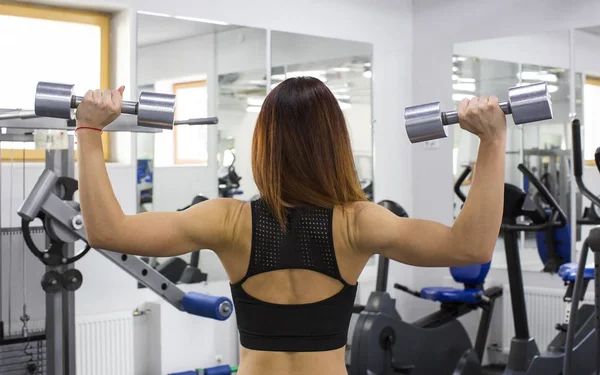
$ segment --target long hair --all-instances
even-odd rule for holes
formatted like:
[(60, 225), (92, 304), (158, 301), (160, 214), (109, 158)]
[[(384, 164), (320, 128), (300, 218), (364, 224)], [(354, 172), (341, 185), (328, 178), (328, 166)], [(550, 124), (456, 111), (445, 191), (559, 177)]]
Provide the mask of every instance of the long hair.
[(342, 203), (367, 200), (361, 188), (354, 161), (349, 134), (343, 113), (336, 99), (326, 85), (316, 78), (308, 77), (288, 78), (272, 90), (266, 98), (257, 119), (252, 142), (252, 168), (255, 182), (263, 200), (284, 228), (286, 224), (285, 205), (300, 206), (311, 206), (329, 208)]

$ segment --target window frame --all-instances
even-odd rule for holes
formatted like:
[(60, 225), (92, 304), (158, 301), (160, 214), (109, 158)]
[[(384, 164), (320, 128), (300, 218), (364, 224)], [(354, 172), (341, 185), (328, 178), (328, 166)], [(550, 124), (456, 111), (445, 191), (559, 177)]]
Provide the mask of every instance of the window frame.
[[(208, 165), (208, 158), (205, 160), (179, 159), (178, 155), (178, 151), (177, 132), (178, 128), (176, 125), (173, 129), (174, 155), (174, 165), (196, 165), (198, 164), (203, 166)], [(173, 94), (177, 95), (177, 90), (181, 89), (190, 88), (207, 87), (207, 80), (196, 80), (194, 81), (174, 83), (173, 86)], [(177, 109), (176, 107), (175, 118), (177, 120)]]
[[(100, 50), (100, 89), (110, 88), (110, 16), (104, 13), (63, 8), (20, 3), (0, 3), (0, 15), (56, 21), (99, 26), (101, 38), (100, 43), (101, 52)], [(8, 149), (1, 149), (1, 161), (8, 161), (42, 162), (45, 161), (46, 150)], [(110, 161), (110, 139), (109, 134), (105, 132), (102, 135), (103, 152), (105, 161)], [(75, 160), (77, 160), (77, 150), (75, 150)]]

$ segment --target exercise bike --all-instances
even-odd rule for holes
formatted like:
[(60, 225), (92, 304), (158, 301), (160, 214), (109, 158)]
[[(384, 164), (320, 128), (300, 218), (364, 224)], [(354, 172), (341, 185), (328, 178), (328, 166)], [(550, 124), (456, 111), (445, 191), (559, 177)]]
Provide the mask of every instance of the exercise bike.
[[(464, 289), (452, 288), (425, 288), (418, 293), (396, 283), (395, 287), (419, 297), (440, 302), (440, 310), (423, 318), (411, 323), (402, 320), (395, 307), (395, 301), (386, 291), (389, 263), (389, 259), (379, 256), (376, 289), (370, 296), (366, 305), (355, 307), (358, 315), (347, 354), (347, 367), (350, 375), (365, 375), (409, 374), (416, 375), (480, 375), (482, 370), (480, 364), (488, 334), (495, 300), (503, 293), (500, 287), (483, 290), (483, 282), (488, 273), (490, 264), (485, 264), (450, 268), (454, 280), (465, 285)], [(483, 310), (474, 348), (465, 329), (457, 318), (478, 309)], [(384, 201), (379, 203), (399, 216), (407, 216), (404, 210), (394, 202)]]
[(218, 185), (219, 197), (227, 198), (231, 198), (237, 195), (243, 194), (243, 191), (239, 189), (240, 187), (240, 181), (242, 178), (237, 173), (234, 165), (236, 158), (235, 153), (232, 153), (233, 159), (229, 166), (223, 166), (219, 169), (218, 174)]
[[(595, 297), (594, 316), (596, 321), (594, 330), (589, 333), (591, 340), (595, 339), (595, 368), (593, 374), (600, 375), (600, 229), (596, 228), (590, 232), (588, 237), (584, 242), (575, 274), (573, 293), (577, 298), (572, 298), (570, 309), (571, 313), (569, 319), (564, 348), (565, 354), (563, 366), (563, 375), (572, 375), (579, 374), (574, 363), (574, 349), (577, 341), (577, 334), (582, 335), (581, 330), (577, 326), (577, 322), (581, 320), (580, 312), (586, 305), (579, 309), (579, 304), (585, 294), (589, 280), (595, 279)], [(573, 163), (573, 168), (576, 183), (582, 195), (589, 199), (592, 203), (591, 207), (585, 209), (583, 217), (576, 222), (580, 225), (600, 225), (600, 218), (594, 211), (594, 206), (600, 207), (600, 199), (587, 188), (583, 181), (583, 165), (580, 124), (579, 120), (575, 119), (572, 121)], [(586, 268), (587, 255), (590, 248), (595, 254), (595, 268)], [(600, 173), (600, 148), (596, 148), (595, 161), (597, 169)], [(575, 267), (570, 267), (569, 272), (572, 279)], [(588, 371), (582, 375), (588, 375)]]
[[(524, 165), (520, 164), (518, 168), (529, 182), (533, 184), (544, 199), (549, 205), (549, 211), (545, 210), (534, 202), (526, 193), (516, 186), (505, 184), (505, 201), (502, 226), (506, 255), (514, 324), (515, 328), (515, 336), (512, 340), (507, 364), (504, 375), (561, 375), (565, 353), (564, 346), (555, 344), (565, 340), (565, 332), (559, 332), (546, 352), (540, 353), (534, 338), (530, 335), (527, 318), (525, 299), (518, 244), (518, 233), (523, 232), (545, 231), (550, 229), (564, 227), (568, 220), (562, 209), (546, 188)], [(593, 317), (588, 314), (581, 314), (580, 318), (573, 325), (569, 324), (569, 329), (576, 330), (576, 344), (570, 354), (574, 358), (576, 374), (587, 374), (591, 369), (589, 358), (593, 358), (595, 346), (591, 335), (585, 333), (590, 331)], [(528, 218), (529, 223), (517, 222), (518, 217)], [(583, 315), (587, 315), (587, 319), (583, 319)], [(579, 299), (576, 293), (574, 299)]]

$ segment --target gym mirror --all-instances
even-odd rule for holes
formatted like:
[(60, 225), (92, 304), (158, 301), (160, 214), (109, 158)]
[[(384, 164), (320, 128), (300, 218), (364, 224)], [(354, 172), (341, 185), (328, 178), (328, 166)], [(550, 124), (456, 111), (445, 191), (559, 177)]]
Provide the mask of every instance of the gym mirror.
[[(511, 115), (507, 116), (507, 141), (505, 182), (524, 189), (524, 178), (517, 168), (519, 163), (525, 164), (546, 186), (566, 213), (570, 214), (571, 204), (570, 161), (571, 148), (569, 124), (571, 112), (581, 113), (581, 85), (576, 85), (575, 108), (571, 111), (570, 94), (569, 33), (565, 30), (538, 34), (460, 43), (454, 45), (452, 60), (452, 97), (455, 109), (461, 99), (476, 96), (496, 94), (502, 102), (508, 100), (508, 88), (541, 81), (546, 82), (551, 98), (554, 119), (515, 126)], [(474, 167), (478, 148), (478, 138), (454, 126), (454, 143), (453, 162), (455, 179), (459, 177), (467, 165)], [(540, 262), (535, 232), (521, 237), (520, 250), (523, 269), (539, 271), (543, 266)], [(491, 267), (506, 267), (503, 242), (499, 241)], [(536, 203), (547, 209), (548, 205), (532, 188), (529, 192)], [(454, 194), (455, 217), (460, 210), (463, 202)], [(467, 196), (470, 182), (470, 175), (461, 186)], [(581, 72), (575, 71), (576, 82), (581, 80)]]
[[(218, 168), (223, 159), (217, 151), (218, 133), (223, 133), (223, 128), (242, 120), (217, 111), (223, 79), (231, 72), (261, 71), (264, 77), (266, 39), (264, 30), (250, 29), (232, 25), (210, 23), (165, 15), (138, 14), (137, 58), (138, 90), (163, 92), (177, 95), (176, 120), (213, 116), (219, 116), (220, 124), (208, 126), (178, 126), (173, 130), (155, 134), (137, 134), (137, 186), (138, 212), (153, 211), (174, 211), (183, 209), (200, 200), (218, 197)], [(208, 280), (227, 280), (227, 275), (213, 252), (203, 252), (201, 257), (196, 253), (179, 257), (186, 262), (197, 266), (208, 275)], [(166, 262), (181, 262), (173, 259), (151, 259), (154, 266), (170, 267)]]
[(233, 197), (244, 200), (250, 200), (259, 193), (253, 181), (251, 162), (251, 141), (257, 117), (264, 99), (267, 93), (267, 32), (263, 30), (243, 27), (216, 34), (216, 68), (218, 72), (218, 114), (219, 118), (217, 152), (218, 174), (218, 196), (223, 197)]
[(350, 133), (357, 171), (366, 192), (372, 197), (373, 172), (372, 137), (372, 98), (371, 93), (372, 61), (372, 45), (365, 43), (318, 37), (273, 31), (271, 36), (272, 46), (272, 63), (271, 88), (287, 78), (299, 76), (313, 76), (324, 82), (337, 98), (346, 118)]
[[(583, 158), (584, 162), (583, 175), (586, 185), (593, 194), (600, 195), (600, 176), (594, 159), (596, 150), (600, 145), (600, 109), (597, 104), (600, 100), (600, 26), (573, 30), (573, 41), (576, 71), (581, 74), (576, 75), (577, 99), (581, 99), (581, 104), (576, 113), (577, 117), (583, 125), (582, 136)], [(577, 199), (579, 216), (584, 209), (591, 206), (587, 198), (581, 196), (581, 202)], [(587, 237), (590, 229), (594, 226), (581, 226), (578, 234), (580, 239)], [(598, 207), (592, 206), (594, 213), (600, 214)]]

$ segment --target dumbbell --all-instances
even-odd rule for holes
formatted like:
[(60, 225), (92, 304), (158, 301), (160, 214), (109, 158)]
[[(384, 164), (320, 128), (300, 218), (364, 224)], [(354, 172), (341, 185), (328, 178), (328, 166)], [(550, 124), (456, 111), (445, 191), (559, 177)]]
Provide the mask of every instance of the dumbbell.
[[(125, 101), (122, 102), (121, 112), (126, 114), (137, 115), (137, 124), (141, 127), (146, 127), (164, 129), (168, 130), (173, 128), (174, 122), (176, 95), (150, 92), (142, 92), (139, 97), (139, 102)], [(39, 82), (37, 86), (35, 100), (35, 112), (36, 116), (66, 119), (73, 119), (74, 111), (82, 101), (83, 97), (73, 95), (74, 85), (45, 82)]]
[[(515, 124), (522, 124), (551, 119), (553, 118), (551, 99), (545, 81), (533, 84), (509, 88), (508, 95), (508, 101), (499, 103), (500, 107), (506, 115), (512, 114)], [(415, 143), (447, 137), (444, 126), (459, 123), (457, 111), (442, 112), (441, 102), (434, 102), (405, 108), (404, 114), (406, 131), (411, 142)]]

